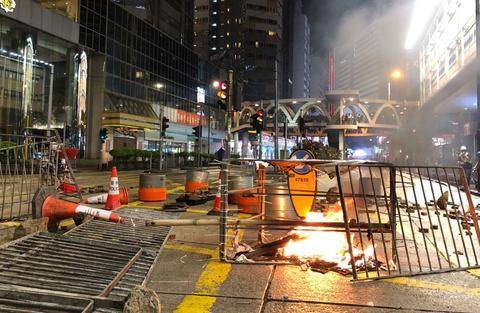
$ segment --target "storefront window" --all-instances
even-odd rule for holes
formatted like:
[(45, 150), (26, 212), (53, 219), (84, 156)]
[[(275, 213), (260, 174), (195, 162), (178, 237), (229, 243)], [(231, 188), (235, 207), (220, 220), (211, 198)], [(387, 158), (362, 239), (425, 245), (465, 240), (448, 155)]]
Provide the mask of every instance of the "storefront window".
[[(0, 133), (18, 134), (23, 132), (25, 128), (47, 128), (49, 122), (52, 127), (59, 129), (61, 133), (66, 134), (75, 122), (75, 115), (74, 105), (76, 101), (75, 91), (75, 46), (66, 42), (14, 21), (6, 17), (0, 17)], [(51, 106), (51, 115), (49, 120), (49, 110)]]
[(76, 22), (78, 21), (78, 16), (79, 0), (37, 0), (41, 5), (48, 9), (53, 10), (58, 13), (65, 16), (70, 19)]

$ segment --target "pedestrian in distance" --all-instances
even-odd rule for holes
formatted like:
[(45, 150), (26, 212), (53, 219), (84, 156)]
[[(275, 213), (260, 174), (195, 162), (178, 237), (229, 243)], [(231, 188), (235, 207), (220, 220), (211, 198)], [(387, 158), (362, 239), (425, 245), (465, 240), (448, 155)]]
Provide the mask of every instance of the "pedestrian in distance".
[(225, 150), (223, 146), (219, 148), (215, 154), (215, 156), (216, 160), (217, 160), (221, 162), (225, 157)]
[(468, 187), (469, 186), (471, 181), (472, 167), (472, 162), (469, 154), (467, 150), (466, 146), (461, 146), (460, 149), (458, 156), (458, 165), (463, 168), (466, 177), (467, 183)]

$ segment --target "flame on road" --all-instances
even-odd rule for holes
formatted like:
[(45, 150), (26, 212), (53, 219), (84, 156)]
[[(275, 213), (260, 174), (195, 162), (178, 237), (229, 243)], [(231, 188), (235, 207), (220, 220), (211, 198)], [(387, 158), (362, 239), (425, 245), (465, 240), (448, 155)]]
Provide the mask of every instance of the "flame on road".
[[(283, 254), (287, 257), (295, 257), (304, 261), (317, 259), (326, 262), (337, 264), (337, 267), (344, 269), (351, 269), (351, 260), (348, 247), (348, 243), (346, 233), (342, 232), (334, 232), (319, 228), (319, 231), (295, 230), (292, 232), (299, 235), (304, 239), (294, 241), (293, 239), (284, 247)], [(343, 222), (343, 215), (341, 211), (327, 212), (329, 213), (315, 212), (311, 212), (306, 216), (306, 221), (315, 222)], [(370, 243), (364, 250), (355, 247), (354, 241), (354, 236), (352, 235), (353, 254), (355, 261), (357, 267), (363, 266), (365, 262), (372, 260), (374, 253), (374, 247)]]

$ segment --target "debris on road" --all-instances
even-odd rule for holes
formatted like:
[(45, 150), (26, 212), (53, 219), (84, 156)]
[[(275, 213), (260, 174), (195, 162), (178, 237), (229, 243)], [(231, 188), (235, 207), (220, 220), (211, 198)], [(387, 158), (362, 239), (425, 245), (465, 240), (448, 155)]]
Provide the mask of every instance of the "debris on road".
[(140, 285), (136, 285), (132, 290), (126, 301), (123, 311), (125, 313), (161, 313), (161, 304), (160, 299), (157, 293), (150, 289)]

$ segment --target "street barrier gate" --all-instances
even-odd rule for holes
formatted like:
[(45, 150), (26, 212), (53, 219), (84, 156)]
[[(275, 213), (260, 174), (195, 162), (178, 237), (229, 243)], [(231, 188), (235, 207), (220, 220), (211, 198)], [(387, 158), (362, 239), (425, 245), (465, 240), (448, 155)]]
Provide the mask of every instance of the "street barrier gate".
[(31, 202), (34, 194), (40, 186), (53, 186), (57, 188), (63, 183), (67, 183), (74, 186), (75, 191), (71, 196), (80, 202), (81, 196), (79, 187), (75, 180), (73, 172), (60, 137), (56, 130), (50, 130), (45, 136), (27, 135), (0, 135), (0, 221), (17, 220), (30, 217), (32, 213), (32, 206)]
[[(317, 174), (318, 182), (316, 191), (290, 190), (290, 197), (310, 197), (314, 195), (317, 203), (334, 196), (338, 198), (340, 218), (339, 223), (315, 223), (324, 231), (343, 232), (348, 243), (348, 255), (349, 271), (354, 280), (383, 278), (470, 269), (480, 267), (480, 231), (477, 211), (467, 185), (464, 170), (458, 167), (396, 166), (388, 164), (343, 161), (339, 162), (314, 160), (308, 161), (265, 161), (279, 167), (285, 174), (290, 167), (308, 164)], [(224, 168), (221, 173), (223, 197), (221, 209), (220, 232), (221, 259), (232, 262), (240, 261), (232, 257), (233, 253), (229, 241), (242, 226), (228, 223), (229, 208), (226, 199), (227, 194), (235, 191), (228, 191), (228, 169)], [(258, 227), (260, 240), (263, 232), (290, 231), (300, 228), (315, 231), (315, 227), (308, 226), (309, 222), (299, 217), (297, 220), (286, 220), (279, 217), (276, 221)], [(264, 169), (260, 169), (258, 176), (257, 196), (263, 200), (261, 218), (265, 219), (266, 198), (271, 196), (265, 186), (279, 178), (269, 179)], [(278, 263), (278, 259), (262, 263)]]

